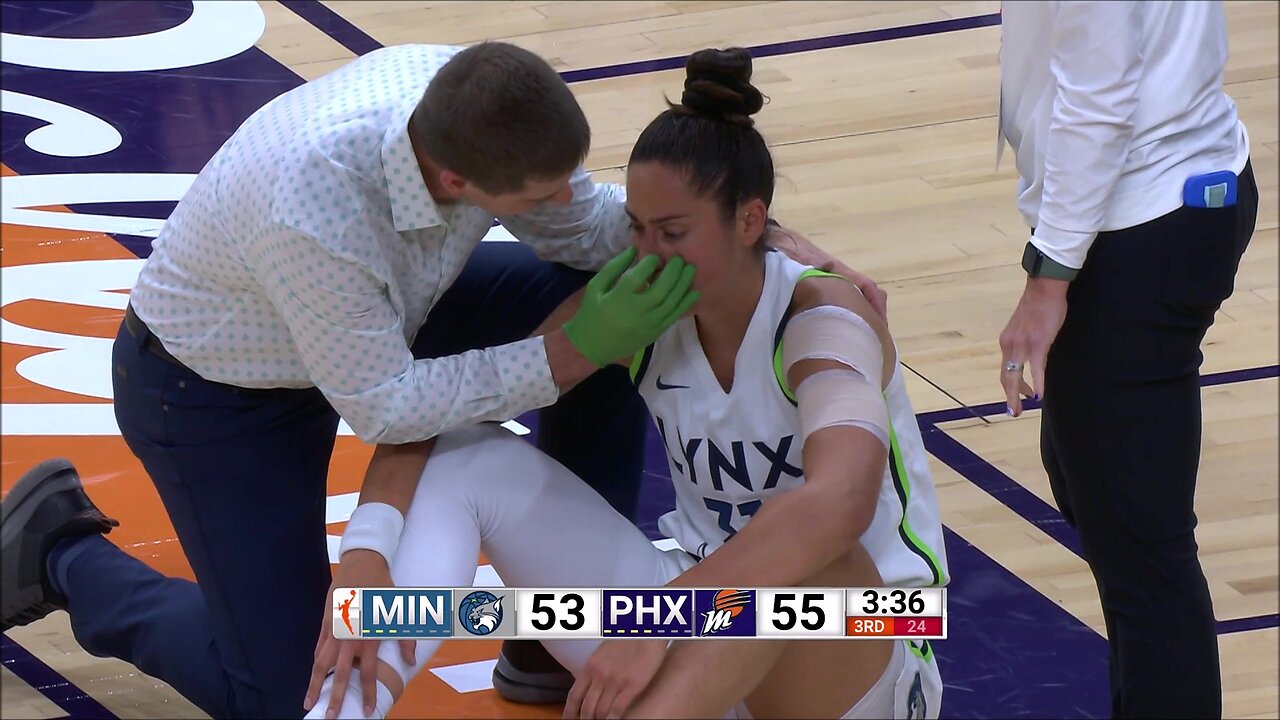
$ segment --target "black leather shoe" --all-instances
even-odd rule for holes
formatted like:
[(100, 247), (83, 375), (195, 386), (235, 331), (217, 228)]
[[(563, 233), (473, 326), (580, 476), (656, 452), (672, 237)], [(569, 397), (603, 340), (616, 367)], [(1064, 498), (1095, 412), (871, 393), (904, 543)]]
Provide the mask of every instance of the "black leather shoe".
[(108, 532), (120, 523), (103, 515), (85, 493), (77, 472), (69, 460), (55, 459), (43, 462), (27, 472), (14, 486), (0, 504), (0, 631), (31, 623), (66, 605), (66, 599), (54, 591), (47, 576), (46, 561), (49, 551), (63, 538)]
[(493, 684), (499, 695), (508, 701), (524, 704), (564, 704), (574, 681), (573, 674), (563, 667), (537, 640), (506, 640), (502, 645), (493, 674)]

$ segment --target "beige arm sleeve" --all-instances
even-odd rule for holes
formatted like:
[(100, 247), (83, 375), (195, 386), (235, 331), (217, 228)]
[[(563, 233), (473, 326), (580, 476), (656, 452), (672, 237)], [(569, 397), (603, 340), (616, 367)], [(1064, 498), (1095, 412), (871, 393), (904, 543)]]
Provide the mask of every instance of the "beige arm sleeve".
[(833, 369), (817, 372), (801, 381), (796, 389), (803, 439), (823, 428), (842, 425), (861, 427), (871, 432), (888, 446), (888, 412), (882, 389), (883, 350), (877, 334), (862, 318), (846, 309), (833, 306), (819, 306), (798, 314), (790, 320), (783, 335), (783, 370), (787, 373), (795, 363), (808, 359), (836, 361), (849, 369)]

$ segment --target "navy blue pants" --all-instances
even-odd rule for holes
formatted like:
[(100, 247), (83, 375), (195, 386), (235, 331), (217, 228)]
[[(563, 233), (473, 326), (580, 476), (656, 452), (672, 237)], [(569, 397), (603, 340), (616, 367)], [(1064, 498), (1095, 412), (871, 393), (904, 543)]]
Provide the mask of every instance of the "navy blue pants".
[[(113, 351), (115, 413), (124, 438), (150, 474), (199, 583), (162, 576), (100, 536), (60, 543), (49, 562), (56, 586), (67, 595), (74, 636), (89, 653), (120, 658), (161, 679), (214, 717), (300, 717), (315, 645), (328, 604), (326, 594), (331, 580), (325, 533), (326, 477), (339, 417), (318, 390), (246, 390), (209, 381), (144, 349), (141, 339), (122, 326)], [(561, 301), (586, 282), (591, 275), (537, 260), (527, 248), (515, 243), (483, 243), (431, 314), (413, 350), (420, 357), (445, 355), (525, 338)], [(600, 371), (539, 414), (537, 443), (603, 494), (620, 512), (634, 519), (648, 415), (622, 367)]]
[(1197, 522), (1194, 507), (1201, 443), (1200, 345), (1220, 306), (1233, 292), (1236, 272), (1256, 225), (1258, 193), (1251, 165), (1240, 174), (1237, 206), (1211, 209), (1185, 207), (1139, 226), (1099, 234), (1081, 273), (1068, 290), (1068, 315), (1052, 347), (1046, 369), (1041, 448), (1054, 497), (1067, 521), (1079, 531), (1084, 551), (1098, 587), (1109, 639), (1113, 717), (1220, 718), (1222, 693), (1215, 617), (1194, 534)]

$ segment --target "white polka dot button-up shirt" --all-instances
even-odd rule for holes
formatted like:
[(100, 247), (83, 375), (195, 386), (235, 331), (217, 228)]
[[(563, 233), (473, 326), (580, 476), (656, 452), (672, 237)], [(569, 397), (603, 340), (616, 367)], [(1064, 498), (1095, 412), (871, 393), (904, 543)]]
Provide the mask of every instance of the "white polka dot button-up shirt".
[[(279, 96), (252, 115), (206, 165), (162, 229), (132, 293), (133, 309), (172, 354), (205, 379), (249, 388), (319, 388), (349, 426), (366, 442), (397, 443), (423, 440), (451, 428), (480, 421), (505, 420), (558, 399), (541, 337), (444, 358), (414, 361), (409, 347), (431, 308), (457, 277), (470, 254), (490, 229), (495, 217), (470, 204), (436, 205), (427, 191), (408, 138), (407, 123), (430, 78), (460, 48), (416, 45), (387, 48), (366, 55), (342, 69)], [(504, 226), (542, 258), (596, 270), (629, 242), (624, 190), (615, 185), (597, 185), (580, 169), (573, 178), (574, 201), (501, 220)]]

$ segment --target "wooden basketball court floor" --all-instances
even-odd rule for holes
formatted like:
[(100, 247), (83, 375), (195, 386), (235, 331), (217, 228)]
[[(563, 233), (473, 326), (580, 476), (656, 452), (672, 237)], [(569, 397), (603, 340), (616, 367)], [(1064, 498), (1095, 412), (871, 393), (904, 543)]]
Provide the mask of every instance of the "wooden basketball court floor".
[[(4, 2), (3, 231), (3, 488), (44, 457), (63, 455), (78, 463), (95, 501), (124, 524), (109, 537), (166, 574), (191, 573), (147, 478), (123, 444), (111, 415), (108, 352), (132, 282), (157, 228), (206, 159), (249, 113), (279, 93), (384, 45), (506, 39), (541, 53), (566, 74), (592, 122), (595, 140), (588, 164), (600, 180), (619, 180), (631, 142), (668, 97), (678, 97), (683, 55), (705, 46), (753, 47), (757, 81), (771, 101), (757, 120), (781, 167), (775, 216), (883, 283), (890, 293), (890, 321), (911, 375), (912, 396), (930, 447), (952, 565), (951, 638), (937, 645), (947, 689), (943, 717), (1100, 717), (1108, 714), (1105, 632), (1095, 590), (1075, 537), (1055, 510), (1037, 455), (1038, 412), (1014, 420), (1003, 416), (996, 339), (1021, 290), (1018, 262), (1027, 231), (1015, 210), (1012, 161), (995, 168), (1000, 28), (997, 2), (465, 2)], [(1277, 717), (1277, 3), (1228, 2), (1231, 58), (1225, 81), (1252, 136), (1252, 155), (1262, 193), (1258, 226), (1235, 287), (1205, 343), (1204, 432), (1197, 533), (1218, 616), (1227, 717)], [(170, 689), (121, 662), (91, 657), (77, 647), (63, 612), (3, 637), (3, 717), (198, 717), (202, 714)], [(558, 717), (558, 709), (517, 707), (499, 700), (487, 684), (496, 642), (448, 642), (394, 713), (396, 717)], [(368, 450), (348, 434), (338, 442), (330, 482), (330, 533), (337, 535), (350, 511)], [(671, 500), (664, 462), (653, 445), (645, 501), (646, 528)]]

